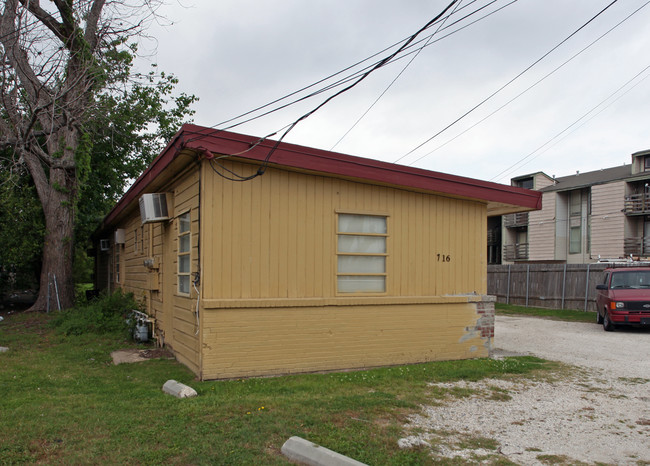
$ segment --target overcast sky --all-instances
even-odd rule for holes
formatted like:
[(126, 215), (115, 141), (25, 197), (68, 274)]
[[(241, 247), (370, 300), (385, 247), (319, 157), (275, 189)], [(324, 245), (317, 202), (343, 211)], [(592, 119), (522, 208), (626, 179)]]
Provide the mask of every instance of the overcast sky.
[[(425, 47), (402, 73), (413, 54), (377, 70), (352, 89), (336, 98), (298, 125), (286, 136), (285, 141), (375, 159), (508, 184), (511, 177), (541, 171), (557, 177), (630, 163), (631, 153), (650, 148), (650, 19), (648, 0), (620, 0), (512, 83), (440, 135), (433, 137), (547, 54), (606, 7), (613, 0), (500, 0), (452, 27), (451, 23), (491, 1), (462, 1), (460, 10), (438, 28), (437, 24), (417, 38), (426, 38), (436, 31), (433, 41), (463, 26), (467, 27)], [(148, 30), (155, 39), (140, 46), (149, 57), (138, 62), (144, 71), (149, 62), (180, 78), (179, 90), (197, 96), (195, 124), (222, 127), (219, 123), (284, 96), (342, 70), (414, 34), (446, 7), (451, 0), (182, 0), (180, 4), (173, 1), (158, 12), (166, 18)], [(278, 131), (324, 101), (332, 91), (230, 130), (260, 137)], [(639, 11), (555, 72), (553, 71), (641, 7)], [(348, 134), (342, 138), (383, 92), (387, 91)], [(470, 22), (500, 7), (505, 8), (469, 26)], [(394, 47), (366, 64), (387, 56)]]

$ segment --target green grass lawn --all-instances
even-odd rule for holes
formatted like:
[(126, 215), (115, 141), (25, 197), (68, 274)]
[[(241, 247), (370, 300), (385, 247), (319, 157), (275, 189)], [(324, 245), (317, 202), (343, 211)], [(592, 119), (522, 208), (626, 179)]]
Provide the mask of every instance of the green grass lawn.
[(585, 322), (592, 323), (596, 322), (596, 311), (584, 311), (560, 309), (550, 309), (529, 307), (496, 303), (495, 307), (497, 315), (524, 315), (547, 318), (558, 320), (578, 322)]
[[(441, 362), (361, 371), (224, 381), (200, 382), (183, 366), (172, 360), (157, 359), (135, 364), (112, 365), (110, 351), (136, 346), (122, 337), (89, 335), (67, 336), (57, 333), (49, 326), (50, 315), (31, 313), (14, 313), (0, 323), (0, 345), (11, 349), (0, 355), (0, 464), (35, 463), (96, 464), (288, 464), (280, 452), (281, 445), (291, 436), (297, 435), (368, 464), (430, 464), (435, 462), (423, 448), (399, 450), (397, 440), (406, 434), (402, 427), (408, 415), (419, 411), (421, 403), (434, 403), (436, 398), (448, 396), (438, 390), (433, 393), (427, 383), (463, 379), (476, 380), (486, 377), (533, 377), (556, 366), (532, 357)], [(162, 393), (161, 388), (169, 378), (196, 388), (199, 397), (181, 400)]]

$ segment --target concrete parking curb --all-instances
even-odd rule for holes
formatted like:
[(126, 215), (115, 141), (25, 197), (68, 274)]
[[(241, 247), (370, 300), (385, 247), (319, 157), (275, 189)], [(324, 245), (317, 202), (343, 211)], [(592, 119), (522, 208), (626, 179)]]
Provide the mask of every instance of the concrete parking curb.
[(174, 396), (178, 398), (186, 398), (193, 397), (197, 396), (197, 392), (193, 388), (181, 383), (174, 380), (168, 380), (163, 386), (162, 390), (166, 393)]
[(365, 464), (333, 451), (296, 436), (293, 436), (286, 441), (281, 449), (282, 453), (288, 458), (293, 461), (312, 466), (366, 466)]

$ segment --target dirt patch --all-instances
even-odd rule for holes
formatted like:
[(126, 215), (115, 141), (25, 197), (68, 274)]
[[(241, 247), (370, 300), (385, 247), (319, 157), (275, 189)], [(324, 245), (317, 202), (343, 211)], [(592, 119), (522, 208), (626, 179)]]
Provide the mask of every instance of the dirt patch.
[[(537, 380), (488, 380), (431, 385), (438, 390), (467, 389), (472, 395), (468, 397), (444, 400), (441, 404), (423, 406), (420, 413), (409, 418), (405, 426), (407, 436), (399, 441), (403, 448), (424, 447), (430, 449), (432, 458), (484, 464), (494, 464), (504, 460), (527, 465), (559, 464), (613, 464), (650, 465), (650, 361), (646, 356), (650, 351), (650, 331), (631, 331), (605, 332), (597, 324), (570, 323), (530, 318), (508, 318), (497, 316), (495, 344), (504, 350), (501, 354), (529, 354), (570, 364), (560, 377)], [(467, 439), (493, 439), (495, 444), (486, 446), (485, 442), (468, 442)], [(490, 393), (502, 395), (494, 398)]]
[(152, 359), (174, 359), (173, 355), (169, 350), (162, 348), (155, 348), (151, 349), (132, 349), (118, 350), (111, 353), (111, 356), (115, 365), (125, 363), (133, 363), (146, 361)]

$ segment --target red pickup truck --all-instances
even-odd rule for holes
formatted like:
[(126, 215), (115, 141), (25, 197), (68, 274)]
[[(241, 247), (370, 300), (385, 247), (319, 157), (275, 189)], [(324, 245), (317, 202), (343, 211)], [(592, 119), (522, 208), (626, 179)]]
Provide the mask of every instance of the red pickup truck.
[(597, 307), (597, 323), (602, 324), (605, 331), (613, 331), (615, 327), (621, 325), (650, 326), (650, 267), (631, 267), (627, 268), (618, 268), (606, 269), (604, 283), (596, 285), (597, 293), (596, 303)]

